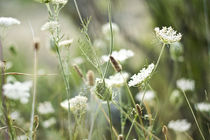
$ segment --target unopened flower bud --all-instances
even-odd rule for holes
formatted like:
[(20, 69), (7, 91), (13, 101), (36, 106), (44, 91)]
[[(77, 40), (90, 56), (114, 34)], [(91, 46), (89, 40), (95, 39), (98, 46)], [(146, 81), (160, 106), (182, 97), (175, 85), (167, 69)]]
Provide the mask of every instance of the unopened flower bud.
[(122, 67), (121, 66), (114, 57), (110, 56), (110, 60), (112, 64), (112, 65), (117, 72), (118, 72), (122, 71)]
[(94, 86), (94, 72), (91, 70), (90, 69), (87, 73), (86, 77), (88, 82), (89, 87), (90, 86)]

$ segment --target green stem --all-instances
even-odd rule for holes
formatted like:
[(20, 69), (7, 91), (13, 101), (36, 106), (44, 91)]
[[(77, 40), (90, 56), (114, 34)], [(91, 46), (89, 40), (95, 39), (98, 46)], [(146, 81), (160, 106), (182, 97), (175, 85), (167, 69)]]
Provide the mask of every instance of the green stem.
[(185, 91), (182, 90), (182, 94), (183, 93), (189, 107), (195, 121), (201, 135), (203, 140), (205, 140), (205, 138), (202, 132), (197, 120), (193, 110), (187, 97)]
[(161, 49), (161, 51), (157, 61), (154, 69), (153, 72), (155, 72), (159, 64), (161, 56), (162, 56), (164, 49), (166, 44), (164, 43)]
[(113, 140), (113, 136), (112, 123), (112, 119), (110, 105), (110, 103), (107, 99), (107, 103), (109, 115), (110, 123), (110, 127), (111, 139)]
[(137, 116), (136, 114), (134, 119), (134, 120), (133, 120), (128, 132), (127, 137), (126, 135), (126, 140), (128, 140), (129, 136), (134, 125), (134, 121), (135, 123)]

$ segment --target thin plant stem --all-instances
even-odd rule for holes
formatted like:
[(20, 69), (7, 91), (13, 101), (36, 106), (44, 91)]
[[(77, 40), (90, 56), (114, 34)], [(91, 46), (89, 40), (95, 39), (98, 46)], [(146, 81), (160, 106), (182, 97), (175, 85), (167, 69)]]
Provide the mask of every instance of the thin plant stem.
[(163, 43), (160, 54), (157, 61), (154, 69), (153, 72), (155, 72), (159, 64), (161, 56), (162, 56), (164, 49), (166, 44), (164, 43)]
[[(120, 111), (120, 115), (121, 129), (121, 134), (123, 135), (124, 134), (124, 130), (123, 119), (123, 114), (121, 110)], [(120, 106), (122, 103), (122, 96), (121, 92), (119, 92), (120, 100)]]
[[(15, 134), (12, 132), (14, 132), (12, 127), (12, 123), (8, 115), (8, 111), (6, 103), (6, 98), (4, 94), (4, 91), (3, 86), (5, 83), (5, 74), (4, 76), (5, 71), (5, 67), (3, 65), (1, 68), (1, 75), (2, 73), (1, 80), (1, 88), (0, 86), (1, 90), (1, 97), (3, 109), (3, 113), (6, 121), (6, 126), (8, 127), (9, 133), (9, 137), (13, 140), (15, 139)], [(3, 63), (4, 62), (3, 51), (3, 47), (1, 43), (1, 39), (0, 41), (0, 63)], [(7, 137), (7, 135), (5, 136)], [(5, 138), (7, 139), (9, 138)]]
[(126, 140), (128, 140), (129, 136), (134, 125), (135, 120), (136, 122), (137, 115), (136, 115), (133, 121), (132, 122), (132, 123), (129, 129), (128, 133), (126, 137)]
[[(112, 22), (111, 11), (112, 13), (111, 8), (111, 0), (109, 0), (108, 9), (109, 22), (110, 26), (110, 48), (109, 57), (112, 53), (114, 44), (113, 46), (114, 39), (113, 36)], [(104, 80), (105, 77), (110, 64), (110, 60), (108, 60), (106, 66), (103, 78)]]
[(201, 135), (203, 140), (205, 140), (205, 138), (202, 132), (197, 120), (193, 110), (187, 97), (185, 91), (182, 90), (182, 94), (183, 93), (189, 107), (195, 121)]
[(30, 127), (29, 132), (30, 130), (29, 136), (30, 140), (34, 139), (33, 138), (33, 130), (34, 116), (35, 108), (36, 96), (36, 92), (37, 88), (36, 90), (37, 82), (37, 75), (36, 77), (37, 73), (37, 62), (38, 64), (37, 59), (37, 53), (38, 49), (34, 48), (34, 69), (33, 84), (33, 90), (32, 105), (31, 117), (30, 122)]
[(112, 119), (111, 112), (110, 103), (107, 99), (107, 103), (109, 115), (110, 123), (110, 127), (111, 139), (113, 140), (113, 136), (112, 125)]

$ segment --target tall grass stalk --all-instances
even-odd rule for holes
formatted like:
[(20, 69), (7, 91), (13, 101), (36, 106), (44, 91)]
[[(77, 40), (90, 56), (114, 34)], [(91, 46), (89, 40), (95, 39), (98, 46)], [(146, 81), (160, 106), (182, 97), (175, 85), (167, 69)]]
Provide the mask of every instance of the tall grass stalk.
[(110, 123), (110, 127), (111, 139), (113, 140), (114, 139), (113, 136), (112, 125), (113, 127), (112, 123), (112, 119), (111, 112), (110, 103), (107, 99), (107, 104), (109, 115)]
[(130, 127), (125, 140), (128, 140), (129, 136), (134, 125), (135, 120), (136, 122), (137, 115), (135, 115), (135, 116)]
[(192, 114), (198, 128), (203, 140), (205, 140), (205, 138), (198, 123), (198, 122), (193, 110), (187, 97), (185, 91), (182, 90), (182, 92), (186, 100)]
[(34, 139), (33, 138), (33, 126), (34, 120), (35, 106), (36, 98), (36, 94), (37, 88), (36, 90), (37, 82), (37, 63), (38, 65), (37, 55), (38, 49), (34, 47), (34, 68), (33, 83), (33, 89), (32, 104), (31, 114), (30, 123), (29, 136), (30, 140)]
[[(6, 125), (9, 131), (9, 136), (11, 140), (14, 140), (15, 138), (15, 136), (14, 131), (12, 127), (12, 123), (9, 117), (8, 110), (6, 103), (6, 97), (4, 95), (4, 91), (3, 86), (5, 83), (5, 68), (4, 64), (3, 65), (2, 67), (1, 65), (1, 88), (0, 86), (1, 90), (1, 99), (3, 110), (4, 118), (5, 116)], [(3, 54), (3, 47), (1, 41), (1, 37), (0, 40), (0, 63), (3, 63), (4, 63), (4, 59)], [(6, 137), (9, 137), (7, 135), (6, 133)], [(5, 138), (7, 139), (9, 138)]]
[(154, 72), (155, 72), (158, 66), (162, 55), (166, 44), (164, 43), (163, 43), (160, 54), (159, 55), (158, 59), (155, 65), (155, 67), (153, 71)]

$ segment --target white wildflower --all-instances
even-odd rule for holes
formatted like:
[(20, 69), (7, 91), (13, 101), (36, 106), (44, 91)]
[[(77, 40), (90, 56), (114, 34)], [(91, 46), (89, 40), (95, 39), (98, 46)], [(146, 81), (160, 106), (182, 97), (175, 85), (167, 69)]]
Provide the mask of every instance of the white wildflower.
[(195, 87), (195, 83), (194, 80), (182, 78), (178, 80), (177, 80), (176, 84), (178, 88), (179, 88), (183, 91), (189, 91), (187, 90), (192, 91), (193, 91)]
[(16, 120), (20, 118), (20, 112), (16, 111), (15, 111), (11, 113), (10, 116), (12, 120)]
[(197, 103), (195, 106), (196, 109), (202, 112), (210, 112), (210, 103), (200, 102), (202, 103)]
[[(70, 110), (74, 113), (72, 114), (76, 114), (81, 113), (82, 114), (86, 112), (87, 108), (87, 99), (88, 101), (87, 97), (79, 95), (77, 96), (76, 96), (73, 98), (69, 100), (70, 106)], [(61, 102), (61, 104), (60, 104), (63, 108), (68, 110), (68, 100), (64, 100), (66, 101)]]
[(84, 61), (82, 57), (77, 57), (72, 60), (73, 62), (71, 63), (78, 65), (82, 64), (83, 62), (84, 64)]
[[(111, 33), (110, 27), (110, 23), (107, 23), (103, 25), (102, 28), (102, 33), (106, 36), (110, 36), (110, 31)], [(113, 23), (112, 24), (112, 28), (113, 34), (118, 33), (119, 32), (119, 28), (117, 24)]]
[[(136, 95), (136, 99), (139, 101), (142, 101), (142, 98), (144, 102), (145, 101), (149, 101), (153, 100), (155, 98), (155, 94), (152, 90), (148, 90), (147, 92), (146, 90), (144, 94), (144, 92), (140, 92)], [(143, 97), (143, 96), (144, 96), (145, 97)]]
[(148, 78), (149, 78), (149, 77), (152, 72), (154, 68), (154, 64), (152, 63), (146, 68), (144, 68), (141, 70), (140, 71), (138, 74), (134, 74), (131, 78), (131, 79), (128, 84), (130, 87), (133, 86), (139, 85), (140, 84)]
[(21, 100), (19, 101), (23, 104), (29, 103), (28, 102), (30, 96), (30, 92), (29, 94), (30, 89), (32, 86), (32, 82), (30, 81), (25, 82), (21, 83), (21, 82), (16, 81), (13, 83), (8, 83), (3, 86), (4, 91), (4, 95), (10, 99), (17, 100)]
[(153, 30), (155, 30), (156, 37), (162, 42), (166, 44), (169, 44), (180, 41), (182, 37), (181, 33), (178, 33), (175, 31), (174, 30), (170, 25), (170, 27), (166, 28), (168, 27), (162, 27), (162, 29), (161, 29), (158, 27), (157, 27)]
[(168, 128), (172, 129), (177, 132), (185, 132), (189, 130), (191, 126), (191, 123), (187, 122), (187, 120), (183, 119), (182, 120), (178, 120), (174, 121), (175, 120), (170, 121), (168, 125)]
[(0, 27), (8, 27), (14, 25), (19, 25), (21, 22), (18, 20), (14, 18), (10, 17), (0, 17)]
[[(123, 62), (127, 59), (134, 56), (134, 52), (130, 50), (122, 49), (119, 51), (113, 51), (111, 55), (113, 57), (118, 61), (121, 62)], [(105, 62), (109, 61), (109, 56), (104, 55), (103, 57), (102, 55), (102, 60)]]
[(42, 103), (39, 103), (38, 107), (38, 111), (39, 113), (44, 115), (47, 114), (54, 113), (55, 111), (51, 103), (51, 102), (46, 101)]
[(67, 47), (71, 46), (72, 42), (73, 44), (73, 39), (68, 40), (60, 41), (58, 44), (59, 47), (63, 46), (67, 46)]
[(51, 0), (52, 4), (60, 4), (64, 5), (69, 1), (67, 0), (52, 0), (52, 2)]
[(48, 128), (56, 123), (56, 119), (53, 117), (49, 119), (42, 122), (42, 124), (44, 128)]
[(129, 73), (123, 72), (122, 75), (119, 73), (117, 73), (114, 75), (108, 77), (110, 78), (106, 79), (105, 80), (105, 81), (108, 87), (117, 87), (124, 86), (122, 85), (126, 82), (124, 81), (127, 80), (129, 75), (127, 74)]
[(48, 22), (43, 25), (42, 24), (41, 30), (44, 31), (48, 31), (52, 32), (56, 30), (56, 28), (58, 28), (60, 26), (57, 21), (50, 21)]

